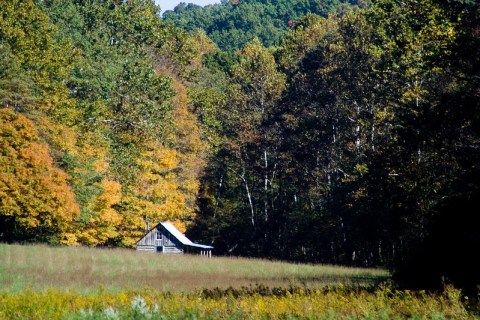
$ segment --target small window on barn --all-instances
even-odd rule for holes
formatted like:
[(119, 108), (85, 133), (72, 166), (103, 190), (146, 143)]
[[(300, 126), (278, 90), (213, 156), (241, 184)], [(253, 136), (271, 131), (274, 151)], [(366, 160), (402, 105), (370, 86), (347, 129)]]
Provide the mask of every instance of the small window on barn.
[(158, 240), (162, 240), (162, 235), (159, 231), (156, 235), (156, 239)]

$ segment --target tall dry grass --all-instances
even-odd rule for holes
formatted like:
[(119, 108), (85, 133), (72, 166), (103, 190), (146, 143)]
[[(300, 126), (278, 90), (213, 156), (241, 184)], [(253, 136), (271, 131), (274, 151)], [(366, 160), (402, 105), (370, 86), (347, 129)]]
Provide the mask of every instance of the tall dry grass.
[(94, 292), (103, 287), (112, 292), (127, 289), (139, 290), (150, 288), (165, 292), (192, 291), (197, 289), (220, 288), (249, 286), (259, 284), (271, 287), (299, 286), (309, 288), (316, 288), (334, 284), (353, 284), (361, 286), (369, 286), (387, 278), (388, 274), (385, 270), (352, 268), (335, 266), (296, 264), (254, 259), (215, 257), (210, 259), (199, 256), (166, 256), (125, 249), (99, 249), (80, 247), (50, 247), (42, 245), (10, 245), (0, 244), (0, 291), (9, 292), (18, 292), (28, 289), (36, 291), (54, 288), (60, 290), (75, 290), (85, 292)]

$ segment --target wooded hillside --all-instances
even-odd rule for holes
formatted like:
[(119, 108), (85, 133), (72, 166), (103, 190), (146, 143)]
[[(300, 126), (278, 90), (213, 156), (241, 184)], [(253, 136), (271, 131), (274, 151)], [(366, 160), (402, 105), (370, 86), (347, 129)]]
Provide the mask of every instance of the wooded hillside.
[(247, 0), (225, 0), (220, 3), (203, 7), (198, 5), (181, 3), (173, 10), (164, 12), (165, 21), (173, 23), (177, 26), (188, 31), (194, 31), (201, 28), (222, 50), (233, 51), (241, 48), (248, 42), (257, 37), (266, 47), (278, 44), (286, 31), (294, 26), (302, 16), (311, 13), (326, 17), (330, 14), (336, 14), (341, 15), (354, 8), (367, 6), (370, 0)]

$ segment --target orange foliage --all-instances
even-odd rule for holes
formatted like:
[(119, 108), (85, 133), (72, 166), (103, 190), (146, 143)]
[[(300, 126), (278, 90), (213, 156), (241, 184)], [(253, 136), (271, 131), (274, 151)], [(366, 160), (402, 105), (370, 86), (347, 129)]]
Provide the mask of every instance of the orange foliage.
[(0, 112), (0, 165), (2, 169), (0, 176), (0, 215), (13, 217), (18, 224), (29, 237), (44, 240), (51, 240), (51, 236), (56, 236), (59, 241), (70, 244), (75, 243), (76, 239), (69, 230), (70, 225), (79, 214), (79, 208), (74, 195), (67, 183), (67, 175), (61, 170), (55, 167), (47, 145), (39, 140), (38, 134), (32, 122), (24, 116), (16, 113), (11, 109), (3, 108)]
[[(49, 144), (51, 153), (62, 159), (64, 154), (68, 154), (74, 161), (69, 166), (68, 171), (70, 184), (78, 190), (82, 190), (84, 198), (87, 192), (91, 192), (89, 199), (81, 203), (83, 211), (88, 212), (87, 217), (81, 217), (82, 223), (72, 223), (71, 228), (74, 229), (79, 242), (86, 245), (102, 245), (119, 236), (117, 229), (122, 222), (122, 218), (119, 212), (112, 207), (121, 202), (121, 185), (117, 182), (104, 179), (92, 185), (88, 182), (90, 176), (106, 175), (109, 166), (107, 161), (108, 145), (91, 132), (79, 134), (73, 128), (69, 128), (44, 116), (36, 115), (35, 121), (41, 132), (43, 137)], [(92, 193), (92, 189), (98, 190)]]

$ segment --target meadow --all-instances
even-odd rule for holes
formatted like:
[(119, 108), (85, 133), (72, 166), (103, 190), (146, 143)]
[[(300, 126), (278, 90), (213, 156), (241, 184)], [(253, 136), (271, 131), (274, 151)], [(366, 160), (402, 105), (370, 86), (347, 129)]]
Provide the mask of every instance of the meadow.
[(256, 259), (217, 257), (210, 259), (201, 256), (185, 255), (161, 255), (126, 249), (98, 249), (82, 247), (51, 247), (40, 245), (0, 245), (0, 287), (5, 291), (14, 293), (28, 289), (38, 291), (54, 288), (61, 290), (73, 289), (82, 292), (96, 292), (100, 286), (110, 291), (154, 289), (165, 292), (188, 292), (199, 289), (230, 288), (238, 288), (260, 284), (270, 287), (281, 287), (300, 286), (304, 288), (320, 288), (327, 285), (340, 284), (368, 287), (388, 278), (388, 272), (381, 269), (372, 269), (350, 268), (336, 266), (297, 264)]
[(461, 301), (461, 292), (453, 288), (447, 288), (443, 294), (428, 294), (424, 292), (397, 291), (387, 285), (389, 276), (387, 271), (380, 269), (347, 268), (336, 266), (297, 264), (283, 262), (240, 258), (215, 257), (211, 259), (198, 256), (165, 256), (124, 249), (97, 249), (81, 247), (51, 247), (40, 245), (0, 245), (0, 319), (406, 319), (475, 319), (474, 313), (469, 313)]

